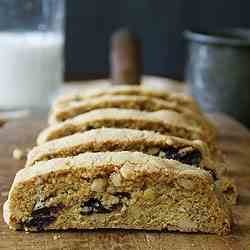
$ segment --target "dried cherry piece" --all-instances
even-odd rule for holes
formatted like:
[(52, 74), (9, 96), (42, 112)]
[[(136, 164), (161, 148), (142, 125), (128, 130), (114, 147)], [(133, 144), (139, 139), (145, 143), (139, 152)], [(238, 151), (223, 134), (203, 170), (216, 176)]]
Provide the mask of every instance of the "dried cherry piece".
[(59, 206), (51, 207), (45, 207), (33, 210), (30, 217), (24, 221), (24, 226), (28, 227), (32, 227), (36, 228), (37, 231), (41, 231), (42, 230), (56, 220), (56, 214), (65, 206), (62, 204), (57, 205)]
[(82, 209), (80, 213), (83, 215), (89, 215), (93, 213), (108, 213), (112, 211), (111, 209), (107, 208), (106, 208), (102, 205), (101, 201), (95, 198), (91, 198), (87, 201), (82, 203), (81, 206)]
[(123, 197), (125, 197), (129, 199), (131, 198), (131, 194), (128, 192), (117, 192), (113, 194), (116, 196), (118, 196), (122, 198)]
[(191, 152), (189, 152), (187, 153), (182, 156), (180, 161), (186, 164), (198, 166), (201, 161), (202, 157), (200, 151), (196, 150), (195, 150)]
[(202, 157), (200, 151), (196, 150), (185, 152), (181, 152), (177, 149), (175, 148), (170, 148), (164, 151), (166, 159), (171, 159), (176, 160), (189, 165), (194, 165), (198, 166), (201, 161)]

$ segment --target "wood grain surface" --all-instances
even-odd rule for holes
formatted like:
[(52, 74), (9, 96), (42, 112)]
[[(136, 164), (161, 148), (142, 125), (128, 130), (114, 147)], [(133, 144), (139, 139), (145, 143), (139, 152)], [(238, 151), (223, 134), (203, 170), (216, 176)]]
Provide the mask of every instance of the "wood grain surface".
[[(156, 250), (161, 249), (181, 250), (196, 249), (210, 250), (215, 249), (222, 250), (236, 249), (234, 250), (250, 249), (250, 135), (249, 131), (239, 124), (226, 116), (218, 115), (212, 115), (211, 118), (219, 128), (219, 142), (228, 159), (229, 174), (234, 178), (238, 186), (240, 195), (239, 204), (233, 208), (235, 223), (232, 234), (224, 237), (214, 235), (165, 232), (128, 231), (122, 230), (106, 230), (58, 232), (33, 233), (17, 232), (10, 231), (0, 215), (0, 249), (18, 249), (22, 250), (31, 249), (38, 250), (43, 249), (50, 250), (61, 249), (65, 250), (90, 249), (110, 250), (129, 249), (141, 249), (143, 250), (152, 249)], [(12, 151), (17, 147), (23, 149), (30, 148), (34, 143), (37, 134), (46, 124), (47, 112), (35, 113), (25, 119), (21, 119), (7, 123), (0, 130), (0, 211), (2, 214), (2, 207), (3, 203), (7, 198), (8, 191), (17, 170), (23, 167), (24, 161), (18, 161), (12, 158)]]

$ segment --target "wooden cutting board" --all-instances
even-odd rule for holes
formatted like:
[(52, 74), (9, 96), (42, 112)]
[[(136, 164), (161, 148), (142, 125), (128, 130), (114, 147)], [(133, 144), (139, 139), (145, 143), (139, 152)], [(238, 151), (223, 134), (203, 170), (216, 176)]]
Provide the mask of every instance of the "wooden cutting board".
[[(224, 237), (214, 235), (165, 232), (161, 233), (157, 232), (114, 230), (79, 231), (35, 233), (16, 232), (10, 231), (3, 221), (2, 216), (0, 216), (0, 249), (32, 249), (36, 250), (41, 249), (51, 250), (58, 249), (70, 250), (85, 249), (105, 249), (109, 250), (114, 249), (141, 249), (145, 250), (150, 249), (156, 250), (161, 249), (181, 250), (182, 249), (213, 249), (224, 250), (233, 249), (237, 250), (246, 249), (250, 249), (250, 134), (248, 130), (235, 121), (223, 115), (212, 115), (211, 118), (218, 127), (219, 131), (219, 142), (228, 159), (229, 174), (234, 178), (238, 186), (240, 195), (239, 204), (233, 209), (235, 224), (232, 234)], [(34, 143), (37, 134), (46, 124), (47, 113), (34, 114), (27, 118), (22, 120), (11, 121), (0, 129), (0, 211), (2, 215), (2, 207), (3, 203), (7, 198), (8, 191), (17, 170), (23, 167), (25, 161), (17, 161), (12, 158), (12, 152), (14, 148), (18, 147), (22, 149), (30, 148)]]

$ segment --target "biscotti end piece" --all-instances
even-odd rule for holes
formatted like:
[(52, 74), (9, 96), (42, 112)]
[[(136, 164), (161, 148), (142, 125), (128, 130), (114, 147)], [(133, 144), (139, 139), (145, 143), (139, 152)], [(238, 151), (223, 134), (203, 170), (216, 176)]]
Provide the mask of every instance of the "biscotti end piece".
[(160, 230), (165, 229), (186, 232), (201, 232), (221, 234), (226, 234), (230, 232), (232, 222), (231, 213), (211, 175), (206, 171), (171, 160), (167, 160), (137, 152), (125, 152), (87, 153), (72, 157), (55, 159), (44, 162), (40, 162), (35, 165), (18, 172), (10, 192), (7, 204), (5, 206), (5, 219), (12, 229), (24, 229), (28, 231), (35, 231), (57, 229), (61, 230), (72, 229), (116, 228), (129, 229)]

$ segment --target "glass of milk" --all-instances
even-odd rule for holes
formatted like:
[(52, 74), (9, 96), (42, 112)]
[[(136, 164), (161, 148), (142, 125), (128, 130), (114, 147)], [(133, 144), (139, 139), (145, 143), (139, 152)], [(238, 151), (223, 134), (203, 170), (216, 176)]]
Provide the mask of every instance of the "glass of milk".
[(47, 107), (53, 97), (59, 89), (63, 81), (64, 65), (63, 55), (64, 41), (64, 0), (1, 0), (0, 3), (0, 110), (5, 109), (39, 107)]

